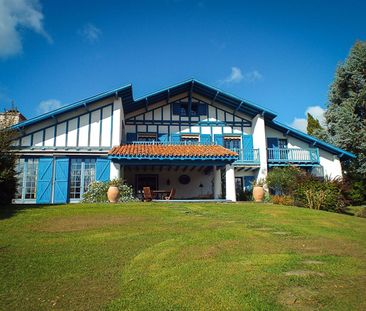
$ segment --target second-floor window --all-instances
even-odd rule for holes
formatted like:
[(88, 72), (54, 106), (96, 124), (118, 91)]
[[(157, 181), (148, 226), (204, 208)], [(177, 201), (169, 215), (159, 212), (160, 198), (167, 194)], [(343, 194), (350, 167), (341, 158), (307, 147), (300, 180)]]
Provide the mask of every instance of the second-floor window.
[(199, 138), (198, 135), (182, 135), (180, 140), (185, 142), (194, 144), (199, 142)]
[(224, 137), (224, 147), (230, 149), (240, 149), (241, 147), (241, 141), (240, 137)]
[(138, 133), (137, 136), (137, 140), (140, 141), (155, 141), (157, 140), (157, 136), (156, 133)]

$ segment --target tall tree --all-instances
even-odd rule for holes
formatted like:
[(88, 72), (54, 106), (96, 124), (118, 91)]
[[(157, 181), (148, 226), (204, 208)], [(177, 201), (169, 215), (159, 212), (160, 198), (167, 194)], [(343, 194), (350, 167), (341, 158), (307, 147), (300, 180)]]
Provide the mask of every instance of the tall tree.
[(345, 62), (339, 65), (336, 71), (335, 78), (330, 88), (328, 108), (325, 114), (327, 132), (329, 141), (337, 146), (355, 154), (357, 158), (345, 164), (346, 174), (351, 178), (366, 181), (366, 41), (358, 41), (353, 45)]
[(319, 120), (315, 118), (309, 113), (307, 113), (307, 132), (310, 136), (311, 135), (320, 139), (324, 139), (324, 135), (325, 135), (323, 127), (320, 124)]

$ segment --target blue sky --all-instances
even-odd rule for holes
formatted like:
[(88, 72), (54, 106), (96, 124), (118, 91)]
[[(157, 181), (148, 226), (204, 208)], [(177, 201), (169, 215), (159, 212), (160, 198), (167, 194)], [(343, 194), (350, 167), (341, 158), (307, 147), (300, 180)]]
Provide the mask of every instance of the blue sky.
[(294, 125), (298, 127), (304, 126), (305, 111), (309, 110), (320, 117), (326, 104), (328, 88), (332, 81), (337, 64), (346, 57), (355, 40), (366, 40), (365, 1), (193, 1), (176, 0), (148, 1), (52, 1), (0, 0), (0, 57), (0, 107), (9, 106), (12, 99), (25, 116), (30, 118), (50, 109), (129, 83), (133, 84), (135, 98), (145, 94), (190, 78), (194, 78), (232, 93), (277, 112), (280, 121), (291, 125), (296, 117)]

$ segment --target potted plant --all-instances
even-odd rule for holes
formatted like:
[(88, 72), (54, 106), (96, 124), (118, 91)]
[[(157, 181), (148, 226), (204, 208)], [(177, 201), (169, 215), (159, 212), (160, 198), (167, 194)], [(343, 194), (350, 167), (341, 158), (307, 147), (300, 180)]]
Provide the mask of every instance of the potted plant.
[(262, 202), (264, 198), (265, 192), (263, 187), (264, 185), (264, 180), (262, 179), (258, 179), (260, 180), (255, 180), (253, 183), (253, 198), (255, 202)]
[(110, 203), (117, 203), (119, 199), (120, 195), (119, 187), (121, 183), (121, 181), (117, 178), (112, 180), (109, 182), (109, 187), (107, 192), (107, 196)]

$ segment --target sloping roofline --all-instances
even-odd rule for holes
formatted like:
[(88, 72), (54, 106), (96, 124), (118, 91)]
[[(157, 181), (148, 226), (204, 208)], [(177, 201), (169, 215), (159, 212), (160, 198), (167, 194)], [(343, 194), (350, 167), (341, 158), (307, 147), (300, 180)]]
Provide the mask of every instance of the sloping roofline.
[(133, 98), (132, 85), (130, 84), (111, 90), (93, 96), (62, 107), (31, 119), (16, 124), (11, 128), (20, 129), (38, 122), (55, 117), (58, 115), (77, 108), (82, 107), (111, 96), (116, 95), (121, 97), (125, 112), (128, 113), (146, 107), (151, 104), (167, 99), (180, 93), (187, 91), (199, 94), (212, 100), (223, 104), (236, 111), (240, 111), (253, 117), (258, 114), (262, 114), (268, 122), (266, 125), (294, 137), (298, 138), (328, 151), (339, 156), (344, 159), (357, 158), (351, 153), (313, 137), (279, 122), (273, 119), (278, 116), (276, 113), (263, 107), (212, 86), (206, 84), (196, 79), (190, 79), (151, 93), (136, 99)]
[(85, 107), (97, 101), (110, 97), (114, 95), (119, 96), (125, 101), (133, 101), (132, 90), (132, 86), (133, 85), (129, 84), (124, 86), (104, 92), (98, 94), (64, 106), (41, 115), (19, 123), (12, 126), (12, 128), (16, 129), (20, 129), (31, 125), (44, 120), (54, 118), (61, 114), (80, 107)]

